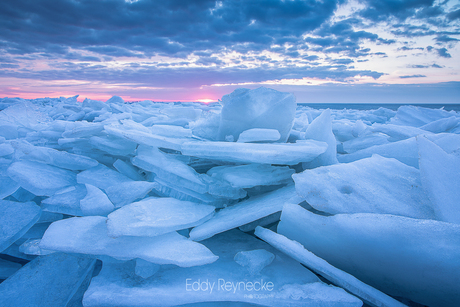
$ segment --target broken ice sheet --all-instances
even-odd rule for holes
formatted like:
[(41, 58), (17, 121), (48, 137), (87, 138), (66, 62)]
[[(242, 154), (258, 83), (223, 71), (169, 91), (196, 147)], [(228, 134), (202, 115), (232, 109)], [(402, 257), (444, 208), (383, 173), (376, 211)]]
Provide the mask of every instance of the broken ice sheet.
[(218, 258), (210, 252), (204, 245), (194, 242), (174, 232), (154, 237), (139, 237), (125, 236), (113, 238), (108, 235), (106, 222), (107, 218), (98, 216), (80, 217), (67, 219), (55, 222), (51, 224), (42, 239), (40, 244), (40, 248), (49, 250), (60, 251), (68, 253), (77, 253), (95, 255), (103, 255), (112, 257), (116, 259), (125, 260), (140, 258), (153, 263), (162, 264), (173, 264), (184, 267), (207, 264), (215, 261)]
[(4, 200), (0, 200), (0, 253), (7, 248), (26, 233), (40, 218), (41, 210), (35, 203), (31, 202), (22, 203)]
[(340, 213), (386, 213), (417, 218), (435, 218), (432, 206), (421, 185), (419, 170), (404, 164), (396, 160), (375, 155), (371, 157), (353, 162), (321, 167), (293, 175), (297, 193), (307, 201), (311, 206), (317, 210), (333, 214)]
[(104, 190), (110, 187), (126, 182), (131, 182), (131, 179), (116, 171), (102, 164), (100, 164), (97, 166), (89, 169), (79, 173), (77, 176), (78, 183), (83, 184), (90, 184)]
[(438, 146), (424, 137), (420, 136), (417, 140), (419, 151), (421, 180), (423, 187), (432, 203), (437, 218), (443, 221), (460, 224), (460, 156), (446, 153), (443, 149)]
[(49, 165), (31, 161), (19, 161), (13, 163), (8, 169), (7, 174), (22, 187), (34, 194), (40, 196), (51, 196), (64, 187), (72, 186), (76, 184), (76, 176), (73, 172)]
[(0, 280), (2, 279), (6, 279), (17, 271), (22, 267), (22, 265), (18, 263), (2, 259), (1, 257), (0, 259)]
[(264, 249), (257, 249), (255, 250), (245, 251), (241, 251), (236, 254), (234, 258), (235, 262), (244, 267), (248, 270), (251, 276), (253, 276), (257, 274), (274, 260), (275, 256), (271, 253)]
[[(85, 295), (83, 302), (86, 307), (106, 305), (129, 306), (171, 306), (185, 304), (211, 302), (244, 302), (267, 306), (361, 306), (362, 302), (342, 289), (324, 284), (311, 272), (289, 257), (279, 252), (264, 242), (257, 239), (238, 230), (232, 230), (221, 234), (202, 242), (220, 257), (216, 262), (198, 267), (184, 268), (161, 266), (152, 278), (141, 280), (132, 277), (136, 263), (133, 261), (122, 263), (105, 263), (99, 275), (93, 279), (89, 288)], [(234, 261), (235, 254), (239, 251), (246, 251), (254, 249), (264, 249), (276, 256), (274, 260), (263, 269), (258, 276), (253, 276)], [(297, 292), (291, 292), (295, 288)]]
[(339, 214), (332, 216), (317, 215), (296, 205), (290, 204), (283, 208), (281, 219), (277, 229), (279, 233), (302, 244), (307, 249), (336, 267), (354, 276), (360, 280), (392, 296), (405, 297), (415, 302), (430, 306), (457, 306), (460, 299), (458, 288), (460, 279), (460, 225), (432, 220), (416, 219), (394, 215), (361, 213), (357, 214)]
[(292, 197), (296, 197), (295, 187), (292, 184), (283, 188), (257, 196), (253, 197), (221, 210), (211, 219), (204, 223), (192, 229), (190, 233), (190, 238), (197, 241), (203, 240), (211, 237), (216, 234), (232, 229), (262, 218), (269, 215), (282, 210), (284, 203), (289, 201)]
[(114, 205), (112, 203), (109, 199), (107, 195), (98, 188), (94, 186), (89, 184), (85, 184), (86, 194), (83, 199), (79, 201), (82, 214), (86, 216), (91, 215), (99, 215), (106, 216), (115, 209)]
[(232, 162), (251, 163), (278, 164), (294, 165), (300, 162), (308, 162), (314, 159), (326, 151), (328, 145), (324, 142), (309, 140), (303, 140), (293, 144), (246, 143), (224, 142), (186, 142), (182, 144), (181, 149), (182, 154), (209, 159)]
[(115, 211), (108, 216), (107, 224), (108, 234), (113, 237), (126, 236), (156, 236), (177, 230), (189, 228), (201, 224), (213, 216), (215, 207), (171, 198), (155, 198), (152, 197), (127, 205)]
[(50, 255), (38, 257), (26, 265), (8, 279), (0, 284), (0, 305), (5, 307), (28, 306), (68, 306), (67, 303), (72, 299), (80, 286), (87, 276), (92, 274), (96, 260), (90, 257), (83, 255), (78, 256), (61, 253), (55, 253)]
[(233, 166), (218, 166), (210, 169), (207, 173), (211, 177), (227, 181), (232, 187), (241, 188), (250, 188), (255, 186), (268, 185), (275, 185), (285, 183), (292, 181), (291, 175), (296, 171), (286, 166), (274, 166), (267, 164), (256, 164), (252, 164)]
[(279, 131), (275, 129), (271, 129), (253, 128), (254, 129), (249, 129), (242, 132), (239, 136), (237, 142), (243, 143), (256, 142), (272, 142), (277, 141), (280, 139), (280, 135)]
[(144, 198), (154, 187), (154, 183), (145, 181), (133, 181), (131, 182), (123, 182), (111, 187), (107, 188), (106, 191), (107, 195), (116, 208), (124, 206), (137, 200)]

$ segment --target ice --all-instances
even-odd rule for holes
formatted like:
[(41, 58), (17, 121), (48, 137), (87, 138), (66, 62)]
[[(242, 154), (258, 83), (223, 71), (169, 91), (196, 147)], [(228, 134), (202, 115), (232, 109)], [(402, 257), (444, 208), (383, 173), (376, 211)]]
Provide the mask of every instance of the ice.
[(136, 148), (137, 144), (134, 142), (118, 137), (109, 135), (104, 137), (94, 136), (90, 138), (89, 143), (94, 148), (108, 153), (112, 155), (117, 155), (121, 156), (133, 154)]
[(307, 129), (305, 132), (305, 139), (310, 139), (318, 141), (326, 142), (328, 147), (327, 147), (326, 151), (311, 161), (302, 161), (305, 162), (310, 162), (308, 163), (304, 163), (304, 168), (313, 168), (319, 166), (326, 165), (330, 165), (338, 163), (337, 156), (336, 140), (334, 135), (332, 131), (331, 114), (330, 108), (324, 111), (308, 125)]
[(374, 155), (370, 158), (359, 160), (354, 162), (321, 167), (293, 175), (297, 193), (302, 197), (315, 209), (332, 214), (343, 213), (385, 213), (418, 218), (435, 218), (431, 203), (425, 194), (420, 179), (420, 173), (418, 169), (406, 165), (394, 159)]
[(65, 138), (74, 138), (89, 137), (100, 134), (104, 128), (104, 126), (100, 123), (93, 123), (84, 121), (80, 121), (78, 122), (69, 122), (66, 126), (66, 131), (62, 133), (62, 137)]
[(344, 163), (353, 162), (362, 159), (371, 157), (373, 154), (377, 154), (383, 157), (390, 158), (394, 158), (407, 165), (417, 168), (419, 167), (418, 162), (418, 151), (416, 142), (415, 137), (404, 140), (395, 142), (393, 142), (381, 145), (375, 145), (355, 152), (350, 154), (342, 155), (338, 156), (339, 162)]
[(15, 141), (11, 143), (17, 149), (16, 156), (17, 159), (25, 159), (43, 163), (70, 170), (84, 170), (98, 165), (97, 161), (88, 157), (57, 150), (50, 148), (44, 147), (34, 146), (26, 142), (19, 142)]
[(255, 90), (243, 89), (238, 89), (228, 95), (223, 96), (221, 102), (222, 107), (220, 124), (219, 129), (219, 140), (225, 140), (226, 136), (232, 135), (236, 141), (242, 131), (254, 128), (274, 129), (278, 130), (281, 136), (278, 142), (286, 142), (293, 124), (296, 106), (295, 96), (289, 93), (279, 92), (275, 90), (261, 87)]
[(16, 192), (19, 188), (20, 187), (18, 183), (10, 178), (9, 176), (0, 175), (0, 183), (1, 181), (0, 188), (0, 199), (3, 199), (7, 197)]
[(258, 250), (241, 251), (236, 254), (234, 258), (235, 262), (244, 267), (248, 270), (251, 276), (259, 274), (261, 270), (263, 270), (267, 265), (271, 264), (275, 257), (275, 255), (271, 253), (264, 249), (256, 249)]
[(60, 253), (53, 254), (39, 257), (29, 263), (4, 282), (0, 284), (0, 305), (5, 307), (26, 306), (69, 306), (68, 303), (72, 300), (81, 298), (74, 298), (77, 291), (87, 276), (92, 274), (96, 260), (86, 256), (79, 256)]
[(359, 137), (343, 142), (343, 150), (347, 153), (351, 153), (377, 145), (381, 145), (389, 143), (388, 139), (388, 135), (381, 133), (374, 133)]
[(0, 157), (11, 155), (13, 152), (14, 154), (14, 149), (11, 145), (7, 143), (2, 143), (4, 144), (0, 144)]
[(444, 118), (446, 118), (457, 115), (455, 111), (451, 111), (449, 112), (442, 109), (433, 109), (421, 107), (413, 106), (402, 106), (398, 108), (397, 112), (393, 118), (391, 118), (390, 123), (398, 125), (403, 125), (416, 127), (420, 127), (434, 121)]
[(191, 107), (187, 107), (175, 106), (177, 107), (169, 108), (162, 108), (160, 112), (167, 115), (171, 118), (177, 118), (184, 119), (189, 121), (193, 121), (198, 119), (201, 114), (202, 110)]
[[(230, 302), (241, 302), (238, 306), (243, 302), (257, 305), (270, 306), (361, 306), (362, 302), (343, 290), (320, 282), (318, 278), (303, 266), (273, 248), (264, 242), (237, 230), (233, 230), (218, 235), (204, 242), (219, 258), (216, 262), (198, 267), (184, 268), (167, 267), (163, 266), (150, 278), (140, 280), (132, 277), (135, 270), (136, 262), (112, 263), (104, 265), (99, 275), (93, 279), (83, 301), (84, 307), (116, 305), (120, 306), (173, 306), (185, 304), (195, 304), (192, 306), (206, 306), (212, 302), (219, 306), (225, 306)], [(254, 249), (264, 249), (275, 255), (273, 262), (265, 267), (258, 276), (253, 276), (234, 261), (235, 254), (239, 251), (246, 251)], [(288, 292), (294, 288), (301, 291)], [(228, 283), (227, 289), (224, 283)]]
[(82, 214), (80, 206), (80, 200), (84, 198), (86, 194), (86, 190), (84, 186), (78, 183), (77, 185), (65, 188), (56, 192), (54, 195), (41, 201), (41, 206), (43, 210), (51, 212), (64, 214), (77, 216), (81, 216)]
[(457, 127), (460, 121), (460, 118), (456, 116), (450, 116), (452, 117), (444, 118), (440, 119), (429, 123), (420, 127), (420, 129), (421, 129), (435, 133), (439, 133), (446, 132), (453, 129), (453, 128)]
[(284, 184), (292, 181), (291, 176), (295, 171), (286, 166), (274, 166), (266, 164), (246, 164), (248, 165), (228, 166), (218, 166), (210, 169), (207, 174), (213, 178), (223, 180), (229, 183), (232, 187), (241, 188), (249, 188), (257, 186)]
[(65, 187), (75, 185), (76, 183), (76, 176), (73, 172), (49, 165), (31, 161), (19, 161), (13, 163), (8, 169), (8, 175), (22, 187), (35, 195), (44, 196), (50, 196), (54, 194), (59, 190)]
[(77, 217), (54, 222), (48, 229), (42, 239), (40, 244), (40, 248), (68, 253), (77, 253), (95, 255), (95, 256), (102, 255), (109, 256), (121, 260), (128, 260), (138, 258), (154, 263), (161, 264), (173, 264), (183, 267), (187, 267), (201, 265), (213, 262), (217, 260), (217, 256), (213, 255), (204, 245), (192, 241), (174, 232), (159, 236), (153, 237), (135, 237), (125, 236), (113, 238), (108, 235), (106, 223), (107, 218), (99, 216), (90, 216), (86, 217)]
[(40, 255), (42, 256), (50, 254), (55, 253), (54, 251), (44, 250), (46, 249), (41, 249), (39, 246), (41, 239), (29, 239), (19, 246), (19, 252), (29, 255)]
[(77, 176), (77, 182), (81, 184), (90, 184), (104, 190), (112, 186), (115, 186), (121, 183), (127, 182), (131, 182), (132, 180), (116, 171), (102, 164), (100, 164), (97, 166), (79, 173)]
[(42, 238), (43, 235), (48, 227), (49, 227), (50, 223), (38, 223), (38, 222), (30, 228), (25, 234), (21, 236), (21, 238), (15, 241), (15, 244), (21, 245), (23, 243), (31, 239), (38, 239)]
[(291, 240), (281, 235), (259, 226), (256, 230), (255, 235), (262, 239), (284, 253), (297, 260), (301, 263), (305, 265), (310, 269), (324, 277), (335, 284), (347, 290), (362, 299), (368, 304), (374, 306), (407, 306), (376, 289), (362, 282), (351, 275), (341, 270), (336, 268), (307, 250), (299, 243)]
[(460, 156), (449, 154), (432, 142), (423, 137), (418, 137), (417, 142), (419, 150), (421, 181), (424, 188), (429, 198), (432, 202), (436, 217), (440, 220), (448, 222), (460, 224)]
[(183, 128), (184, 127), (169, 125), (157, 125), (157, 124), (152, 126), (148, 129), (151, 133), (155, 135), (168, 137), (173, 138), (188, 138), (192, 137), (192, 130)]
[(135, 272), (135, 274), (145, 279), (150, 277), (154, 275), (160, 268), (161, 267), (160, 265), (149, 262), (142, 259), (136, 259)]
[(238, 138), (237, 142), (247, 143), (250, 142), (274, 142), (279, 140), (281, 136), (278, 130), (274, 129), (273, 129), (252, 128), (254, 129), (249, 129), (242, 132), (241, 133)]
[(10, 124), (5, 123), (0, 120), (0, 136), (8, 140), (15, 139), (19, 138), (18, 137), (18, 130), (16, 125)]
[(139, 172), (137, 168), (136, 168), (131, 164), (119, 159), (117, 159), (113, 164), (114, 168), (119, 172), (124, 175), (133, 180), (140, 181), (145, 180), (141, 174)]
[(108, 215), (107, 225), (108, 233), (111, 237), (128, 236), (157, 236), (162, 234), (192, 227), (199, 225), (208, 220), (213, 216), (215, 207), (213, 206), (178, 200), (174, 198), (154, 198), (150, 197), (141, 201), (129, 204)]
[(21, 203), (5, 200), (0, 200), (0, 253), (7, 248), (26, 233), (38, 220), (40, 218), (41, 210), (35, 203), (31, 202)]
[(155, 185), (151, 182), (141, 181), (133, 181), (131, 182), (123, 182), (108, 188), (106, 190), (107, 195), (115, 207), (119, 208), (135, 201), (143, 198), (153, 189)]
[(17, 271), (22, 267), (22, 265), (18, 263), (5, 260), (0, 258), (0, 280), (2, 279), (6, 279)]
[(162, 152), (156, 148), (151, 147), (139, 146), (136, 157), (132, 158), (132, 163), (138, 167), (148, 171), (153, 172), (161, 179), (165, 181), (170, 182), (195, 191), (201, 193), (207, 192), (208, 187), (200, 178), (199, 176), (191, 167), (167, 154)]
[(305, 248), (334, 266), (354, 276), (360, 280), (390, 295), (408, 298), (415, 302), (430, 306), (457, 306), (460, 299), (458, 288), (460, 280), (460, 225), (433, 220), (415, 219), (400, 216), (379, 214), (340, 214), (332, 216), (323, 216), (314, 214), (296, 205), (286, 205), (283, 209), (280, 222), (278, 226), (278, 232), (290, 239), (300, 242)]
[(292, 144), (269, 144), (247, 143), (219, 142), (186, 142), (182, 144), (181, 149), (182, 154), (209, 159), (232, 162), (251, 163), (274, 164), (279, 164), (294, 165), (300, 162), (308, 162), (314, 159), (327, 150), (327, 143), (312, 140), (308, 140)]
[(409, 126), (405, 126), (390, 124), (382, 124), (376, 123), (371, 126), (371, 131), (375, 133), (383, 133), (389, 136), (389, 141), (398, 141), (406, 139), (420, 135), (431, 134), (431, 132), (418, 128)]
[(221, 210), (211, 219), (204, 223), (192, 229), (190, 233), (190, 237), (192, 240), (199, 241), (209, 238), (219, 233), (238, 227), (282, 210), (284, 203), (290, 200), (295, 195), (295, 188), (292, 184), (283, 188), (258, 196), (253, 197)]
[(107, 216), (110, 213), (116, 209), (113, 204), (105, 193), (98, 188), (94, 186), (89, 184), (85, 184), (86, 194), (83, 199), (79, 201), (82, 214), (86, 216), (95, 215)]
[(131, 142), (136, 144), (140, 144), (148, 146), (160, 147), (165, 148), (176, 150), (180, 150), (180, 144), (184, 142), (183, 139), (164, 137), (166, 136), (158, 136), (151, 133), (146, 132), (138, 130), (127, 130), (119, 129), (119, 127), (113, 126), (105, 126), (105, 131), (110, 135), (115, 136), (119, 138), (125, 139), (125, 142)]

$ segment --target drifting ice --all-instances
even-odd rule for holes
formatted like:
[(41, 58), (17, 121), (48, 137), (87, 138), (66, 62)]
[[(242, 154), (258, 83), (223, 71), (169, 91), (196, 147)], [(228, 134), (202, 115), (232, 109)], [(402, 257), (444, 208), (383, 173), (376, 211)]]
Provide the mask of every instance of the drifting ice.
[[(79, 103), (77, 97), (29, 100), (0, 98), (0, 278), (6, 279), (0, 286), (0, 306), (168, 306), (172, 305), (234, 302), (273, 306), (362, 306), (361, 299), (371, 305), (402, 305), (387, 295), (431, 306), (455, 306), (459, 300), (460, 217), (459, 200), (460, 117), (457, 112), (405, 106), (395, 111), (384, 108), (373, 110), (319, 110), (296, 104), (293, 94), (261, 88), (255, 90), (239, 89), (223, 97), (220, 104), (165, 104), (146, 100), (131, 104), (116, 96), (105, 102), (87, 99)], [(334, 284), (349, 291), (324, 283), (300, 263), (304, 264)], [(255, 234), (272, 245), (256, 239)]]

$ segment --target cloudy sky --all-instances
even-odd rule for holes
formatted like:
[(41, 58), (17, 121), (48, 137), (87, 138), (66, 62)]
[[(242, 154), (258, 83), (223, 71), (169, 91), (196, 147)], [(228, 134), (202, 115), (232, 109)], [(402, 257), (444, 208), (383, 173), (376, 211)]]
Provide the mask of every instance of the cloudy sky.
[(422, 102), (445, 103), (460, 102), (460, 0), (231, 0), (227, 1), (187, 0), (2, 0), (0, 8), (0, 97), (21, 97), (25, 98), (71, 96), (80, 94), (80, 98), (107, 99), (115, 94), (129, 100), (184, 101), (215, 100), (239, 87), (256, 88), (262, 86), (295, 93), (299, 102)]

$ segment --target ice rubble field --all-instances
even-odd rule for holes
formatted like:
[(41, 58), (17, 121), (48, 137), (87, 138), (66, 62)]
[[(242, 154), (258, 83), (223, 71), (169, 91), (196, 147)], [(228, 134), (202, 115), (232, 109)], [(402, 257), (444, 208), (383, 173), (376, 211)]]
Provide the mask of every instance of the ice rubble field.
[(253, 90), (239, 89), (223, 97), (219, 104), (135, 102), (127, 104), (117, 95), (105, 102), (90, 100), (77, 102), (77, 97), (27, 100), (12, 98), (0, 99), (0, 279), (0, 306), (156, 306), (216, 304), (239, 302), (254, 306), (352, 306), (397, 306), (420, 304), (430, 306), (459, 306), (460, 296), (460, 113), (404, 105), (396, 111), (383, 108), (372, 110), (319, 110), (296, 104), (294, 95), (263, 88)]

